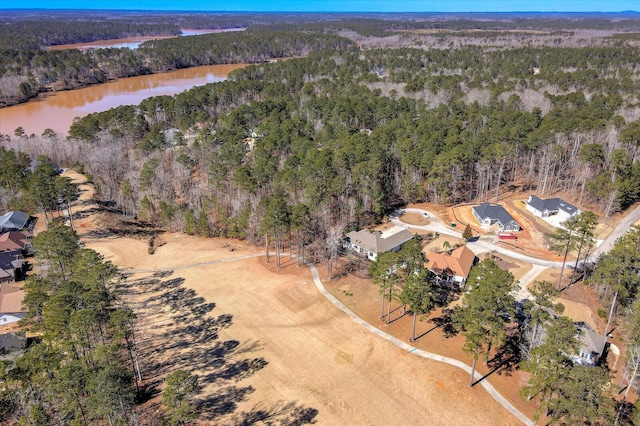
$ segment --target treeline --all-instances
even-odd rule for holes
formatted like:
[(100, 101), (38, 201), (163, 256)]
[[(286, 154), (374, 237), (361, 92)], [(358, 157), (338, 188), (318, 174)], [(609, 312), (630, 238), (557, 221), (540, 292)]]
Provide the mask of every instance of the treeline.
[(23, 320), (28, 326), (30, 334), (38, 337), (15, 362), (3, 361), (0, 373), (0, 419), (4, 422), (16, 421), (22, 424), (86, 424), (96, 421), (112, 424), (132, 424), (135, 417), (133, 409), (136, 396), (138, 370), (133, 323), (135, 316), (129, 308), (116, 308), (112, 282), (117, 269), (93, 250), (81, 248), (78, 237), (73, 230), (57, 221), (52, 221), (47, 230), (35, 236), (32, 243), (41, 267), (39, 274), (31, 276), (26, 280), (24, 306), (28, 314)]
[(258, 31), (249, 30), (242, 32), (232, 32), (159, 40), (153, 40), (143, 43), (138, 50), (140, 55), (149, 63), (152, 71), (183, 68), (222, 63), (252, 63), (261, 62), (274, 58), (281, 58), (299, 56), (305, 56), (312, 52), (327, 49), (336, 50), (345, 48), (352, 44), (349, 40), (341, 37), (320, 32), (310, 33), (285, 30), (280, 31), (272, 30)]
[(40, 49), (48, 46), (132, 37), (147, 36), (176, 36), (181, 34), (181, 28), (174, 23), (145, 23), (130, 21), (123, 22), (115, 20), (91, 21), (76, 20), (70, 21), (36, 20), (24, 20), (20, 21), (10, 21), (0, 26), (0, 49), (29, 50)]
[[(541, 96), (549, 105), (546, 113), (528, 102), (524, 91), (515, 90), (467, 103), (462, 75), (456, 87), (457, 94), (428, 109), (430, 101), (452, 90), (438, 85), (407, 94), (403, 86), (373, 72), (383, 67), (400, 76), (402, 60), (408, 63), (440, 57), (440, 52), (422, 52), (426, 58), (393, 52), (348, 50), (241, 69), (233, 73), (228, 81), (196, 88), (178, 95), (149, 98), (136, 107), (126, 106), (82, 118), (72, 125), (69, 142), (49, 138), (39, 145), (22, 138), (10, 142), (15, 148), (43, 152), (62, 164), (82, 163), (106, 199), (115, 200), (125, 212), (163, 224), (172, 229), (205, 235), (223, 235), (262, 241), (264, 204), (280, 191), (288, 206), (305, 205), (312, 213), (306, 241), (323, 241), (332, 227), (339, 223), (345, 229), (359, 228), (381, 219), (394, 207), (406, 202), (427, 201), (449, 204), (479, 200), (493, 200), (508, 188), (536, 189), (543, 195), (564, 191), (572, 202), (608, 214), (624, 209), (640, 199), (640, 120), (625, 120), (619, 113), (631, 108), (624, 99), (631, 94), (593, 94), (589, 98), (582, 92)], [(171, 128), (181, 129), (173, 138), (165, 131)]]
[(151, 41), (146, 43), (139, 49), (94, 49), (84, 52), (76, 50), (53, 51), (0, 49), (0, 107), (25, 101), (43, 91), (50, 90), (64, 90), (102, 82), (111, 79), (203, 65), (235, 63), (254, 63), (276, 58), (304, 56), (314, 51), (329, 49), (333, 50), (344, 48), (352, 44), (349, 40), (338, 36), (319, 33), (303, 33), (292, 31), (248, 31), (211, 34)]
[[(531, 14), (527, 17), (517, 13), (493, 14), (473, 14), (453, 13), (449, 14), (417, 13), (400, 13), (398, 14), (384, 14), (384, 18), (379, 14), (363, 14), (359, 16), (345, 17), (340, 15), (317, 22), (302, 21), (305, 28), (339, 30), (347, 29), (368, 37), (384, 37), (402, 31), (433, 29), (444, 30), (450, 30), (452, 34), (463, 32), (468, 35), (479, 31), (483, 36), (494, 37), (496, 33), (515, 30), (524, 32), (529, 31), (535, 32), (544, 31), (553, 36), (565, 35), (574, 30), (640, 31), (640, 18), (634, 15), (612, 14), (607, 17), (595, 17), (589, 14), (572, 14), (572, 19), (559, 14), (552, 18), (546, 17), (542, 14)], [(283, 22), (276, 25), (291, 27), (292, 22)]]

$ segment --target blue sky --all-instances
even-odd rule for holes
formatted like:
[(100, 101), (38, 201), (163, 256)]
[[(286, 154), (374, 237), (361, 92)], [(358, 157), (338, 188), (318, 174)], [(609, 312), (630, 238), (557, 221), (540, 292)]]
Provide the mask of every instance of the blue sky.
[(220, 11), (249, 11), (272, 12), (280, 11), (305, 12), (508, 12), (512, 11), (569, 12), (616, 12), (628, 10), (640, 11), (640, 0), (634, 0), (229, 0), (225, 1), (215, 0), (96, 0), (89, 2), (84, 0), (17, 0), (0, 0), (0, 9), (25, 8), (68, 9), (123, 9), (146, 10), (197, 10)]

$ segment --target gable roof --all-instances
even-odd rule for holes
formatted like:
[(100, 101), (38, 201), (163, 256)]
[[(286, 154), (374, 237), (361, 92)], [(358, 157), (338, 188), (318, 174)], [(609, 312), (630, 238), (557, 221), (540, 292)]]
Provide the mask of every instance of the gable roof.
[(9, 211), (0, 217), (0, 231), (5, 230), (20, 230), (24, 228), (28, 221), (29, 217), (26, 213), (18, 211)]
[(473, 209), (482, 220), (484, 220), (488, 218), (492, 221), (496, 220), (500, 222), (504, 226), (512, 222), (517, 223), (513, 218), (502, 206), (496, 205), (492, 205), (487, 202), (485, 202), (478, 206), (474, 206)]
[(581, 347), (582, 350), (596, 353), (600, 353), (601, 350), (606, 340), (605, 336), (594, 331), (587, 323), (581, 321), (574, 323), (576, 328), (582, 332), (580, 337)]
[(347, 234), (347, 238), (352, 242), (350, 243), (357, 245), (363, 249), (375, 253), (382, 253), (390, 250), (399, 245), (403, 244), (413, 238), (413, 234), (406, 229), (398, 226), (395, 226), (383, 232), (377, 231), (370, 231), (365, 229), (357, 231), (353, 231)]
[(545, 211), (563, 211), (571, 215), (581, 212), (578, 208), (567, 202), (559, 198), (542, 199), (534, 195), (530, 195), (528, 199), (527, 204), (541, 212)]
[(13, 273), (13, 269), (18, 269), (22, 267), (25, 261), (21, 257), (21, 253), (18, 251), (5, 251), (0, 253), (0, 269), (4, 270), (8, 272)]
[(426, 254), (427, 261), (425, 263), (425, 267), (437, 274), (441, 274), (447, 270), (449, 270), (456, 276), (467, 278), (471, 268), (475, 259), (475, 254), (466, 246), (461, 246), (453, 251), (450, 256), (444, 253), (435, 253), (431, 252)]
[(20, 231), (10, 231), (4, 233), (0, 235), (0, 251), (23, 250), (29, 242), (27, 234)]

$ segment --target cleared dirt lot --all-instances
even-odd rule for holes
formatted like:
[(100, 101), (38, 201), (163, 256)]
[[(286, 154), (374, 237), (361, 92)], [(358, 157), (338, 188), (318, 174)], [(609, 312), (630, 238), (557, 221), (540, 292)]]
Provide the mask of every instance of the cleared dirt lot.
[[(233, 410), (218, 402), (204, 404), (212, 410), (204, 417), (214, 423), (235, 422), (262, 409), (277, 418), (280, 407), (288, 407), (286, 415), (305, 413), (322, 424), (381, 424), (397, 422), (399, 418), (413, 424), (520, 424), (480, 388), (469, 389), (467, 373), (413, 356), (362, 329), (318, 294), (307, 268), (295, 266), (292, 260), (284, 271), (278, 271), (263, 258), (241, 258), (256, 253), (256, 249), (233, 241), (234, 252), (230, 252), (229, 241), (217, 239), (202, 239), (176, 234), (166, 235), (167, 243), (153, 255), (147, 254), (145, 242), (126, 238), (87, 241), (87, 246), (97, 250), (119, 266), (145, 271), (132, 273), (127, 279), (131, 293), (126, 297), (143, 316), (144, 343), (155, 348), (147, 353), (164, 374), (175, 368), (193, 369), (204, 381), (204, 401), (220, 395), (230, 395), (228, 403), (236, 404)], [(171, 293), (182, 294), (186, 292), (201, 305), (216, 304), (206, 316), (214, 319), (216, 337), (203, 342), (190, 342), (192, 336), (180, 332), (184, 307), (192, 304), (188, 300), (177, 303)], [(219, 343), (237, 348), (221, 357), (212, 355)], [(168, 267), (168, 272), (152, 274), (145, 270)], [(223, 327), (218, 324), (220, 317), (228, 318)], [(176, 345), (182, 340), (190, 344)], [(167, 304), (157, 303), (164, 298)]]
[(283, 258), (286, 269), (277, 270), (273, 261), (268, 265), (260, 249), (238, 241), (200, 238), (178, 234), (166, 234), (161, 237), (166, 243), (150, 256), (147, 241), (139, 238), (105, 236), (100, 233), (95, 214), (82, 212), (83, 208), (93, 209), (91, 188), (84, 185), (83, 204), (73, 211), (83, 217), (77, 225), (86, 247), (95, 249), (122, 269), (123, 276), (119, 285), (123, 299), (137, 312), (139, 320), (137, 326), (144, 380), (152, 389), (146, 412), (150, 418), (157, 411), (162, 380), (170, 372), (179, 368), (190, 370), (199, 375), (203, 390), (200, 398), (203, 410), (200, 424), (245, 424), (259, 422), (278, 424), (338, 424), (371, 425), (401, 422), (436, 425), (516, 425), (520, 423), (479, 387), (469, 388), (467, 374), (455, 368), (411, 355), (364, 330), (317, 292), (307, 267), (296, 267), (295, 261)]

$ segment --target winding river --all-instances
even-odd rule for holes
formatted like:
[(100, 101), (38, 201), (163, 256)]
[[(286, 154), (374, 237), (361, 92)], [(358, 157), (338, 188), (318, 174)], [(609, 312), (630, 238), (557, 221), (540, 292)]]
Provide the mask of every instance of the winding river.
[(149, 97), (163, 95), (173, 95), (196, 86), (225, 80), (228, 74), (235, 69), (246, 67), (248, 64), (234, 64), (232, 65), (218, 65), (198, 67), (157, 74), (126, 78), (102, 84), (74, 90), (55, 93), (48, 97), (0, 109), (0, 133), (13, 136), (16, 128), (23, 127), (26, 134), (40, 135), (48, 127), (61, 136), (66, 135), (75, 117), (81, 117), (90, 113), (103, 111), (122, 105), (134, 105)]

